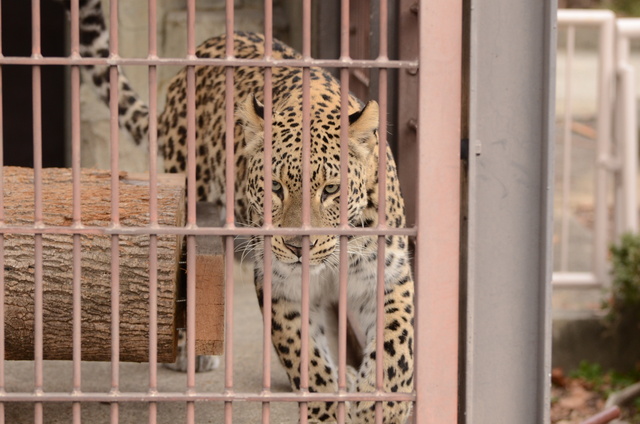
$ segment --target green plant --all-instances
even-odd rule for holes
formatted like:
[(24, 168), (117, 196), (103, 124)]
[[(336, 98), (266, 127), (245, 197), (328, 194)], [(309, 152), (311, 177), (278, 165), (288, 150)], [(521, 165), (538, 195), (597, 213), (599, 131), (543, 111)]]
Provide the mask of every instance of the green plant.
[[(601, 395), (602, 397), (606, 398), (612, 393), (618, 391), (635, 383), (640, 381), (640, 371), (633, 371), (625, 373), (621, 373), (611, 370), (605, 372), (600, 364), (582, 360), (577, 368), (570, 373), (571, 378), (582, 380), (587, 386)], [(634, 401), (640, 406), (640, 397)]]
[(592, 363), (583, 359), (580, 363), (578, 368), (570, 373), (570, 377), (583, 380), (596, 390), (599, 391), (604, 382), (604, 378), (605, 376), (601, 366), (597, 363)]
[(629, 16), (640, 16), (640, 2), (637, 0), (611, 0), (611, 8), (615, 11), (621, 14)]
[(610, 301), (604, 305), (608, 312), (609, 318), (615, 321), (625, 317), (640, 323), (640, 235), (626, 233), (622, 237), (619, 244), (611, 246), (612, 275), (613, 277)]

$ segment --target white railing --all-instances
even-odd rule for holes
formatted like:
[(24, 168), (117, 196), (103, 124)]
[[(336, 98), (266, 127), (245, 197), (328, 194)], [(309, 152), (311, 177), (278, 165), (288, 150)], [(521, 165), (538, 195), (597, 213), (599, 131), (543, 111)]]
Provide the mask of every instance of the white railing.
[(635, 18), (617, 19), (616, 24), (617, 35), (616, 62), (618, 78), (616, 96), (616, 137), (620, 151), (622, 171), (622, 190), (618, 190), (616, 203), (622, 206), (618, 210), (619, 214), (616, 218), (616, 234), (619, 235), (627, 231), (638, 232), (638, 224), (637, 183), (638, 171), (638, 137), (636, 91), (636, 70), (631, 61), (631, 39), (640, 39), (640, 18)]
[[(565, 70), (563, 79), (564, 93), (564, 101), (560, 103), (562, 107), (563, 149), (561, 192), (562, 201), (560, 217), (559, 241), (556, 245), (559, 250), (559, 262), (553, 275), (554, 284), (569, 286), (597, 286), (607, 282), (608, 214), (608, 186), (612, 176), (619, 168), (612, 158), (612, 120), (614, 104), (613, 90), (615, 81), (613, 49), (615, 41), (615, 16), (612, 12), (603, 10), (558, 10), (558, 28), (566, 30), (566, 45)], [(571, 212), (570, 204), (574, 115), (574, 66), (576, 39), (576, 30), (586, 27), (599, 33), (597, 53), (598, 62), (596, 108), (596, 145), (594, 205), (594, 230), (592, 252), (593, 257), (591, 270), (576, 272), (569, 268), (570, 240), (569, 232)]]

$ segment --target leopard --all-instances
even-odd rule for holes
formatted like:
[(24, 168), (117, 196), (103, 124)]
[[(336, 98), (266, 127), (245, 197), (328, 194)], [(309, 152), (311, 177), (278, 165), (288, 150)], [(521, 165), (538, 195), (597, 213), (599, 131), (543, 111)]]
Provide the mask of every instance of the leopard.
[[(302, 61), (302, 55), (281, 41), (272, 38), (271, 59), (279, 63), (271, 67), (270, 125), (265, 125), (265, 68), (241, 64), (232, 67), (234, 105), (226, 105), (226, 66), (195, 64), (195, 165), (197, 200), (213, 202), (224, 208), (233, 207), (236, 226), (265, 228), (264, 199), (271, 197), (271, 228), (302, 228), (304, 196), (308, 197), (311, 228), (341, 228), (340, 197), (346, 195), (348, 228), (406, 228), (405, 208), (394, 158), (390, 147), (380, 150), (380, 107), (374, 100), (364, 103), (349, 92), (347, 110), (342, 109), (341, 83), (326, 69), (313, 66), (287, 66), (286, 60)], [(271, 336), (273, 347), (294, 391), (334, 394), (339, 393), (337, 360), (331, 352), (327, 327), (339, 301), (339, 266), (347, 266), (347, 300), (349, 316), (360, 336), (363, 349), (356, 365), (347, 367), (347, 392), (377, 394), (376, 363), (382, 359), (382, 391), (393, 393), (413, 393), (414, 330), (414, 288), (408, 236), (361, 233), (348, 236), (345, 244), (338, 235), (314, 231), (306, 236), (295, 234), (275, 234), (270, 237), (271, 317)], [(189, 70), (185, 67), (174, 76), (167, 89), (165, 106), (157, 120), (158, 147), (166, 173), (187, 172), (188, 92)], [(118, 121), (137, 146), (148, 146), (150, 123), (149, 110), (121, 71), (118, 75)], [(84, 57), (109, 57), (109, 38), (100, 0), (80, 0), (80, 54)], [(265, 36), (260, 33), (236, 31), (233, 37), (233, 59), (260, 60), (265, 59)], [(248, 242), (253, 262), (255, 291), (260, 309), (264, 313), (265, 235), (253, 235)], [(355, 398), (344, 403), (346, 422), (356, 424), (375, 423), (375, 396)], [(83, 82), (91, 84), (103, 102), (109, 103), (110, 74), (108, 65), (86, 65), (82, 67)], [(308, 263), (308, 385), (301, 380), (303, 309), (303, 257)], [(309, 423), (335, 423), (339, 418), (339, 401), (308, 401), (307, 416)], [(411, 417), (412, 401), (383, 401), (383, 424), (405, 424)], [(377, 351), (376, 332), (378, 260), (384, 260), (383, 352)], [(226, 205), (226, 132), (233, 131), (235, 181), (232, 205)], [(196, 48), (196, 58), (226, 58), (227, 37), (223, 35), (210, 38)], [(308, 125), (309, 172), (308, 193), (303, 192), (303, 121)], [(265, 184), (265, 135), (268, 130), (271, 142), (271, 190)], [(303, 85), (307, 81), (310, 100), (308, 121), (303, 120)], [(384, 221), (378, 211), (380, 177), (385, 188)], [(347, 143), (347, 169), (341, 169), (341, 143)], [(227, 128), (226, 107), (234, 109), (233, 128)], [(379, 155), (387, 157), (384, 175), (379, 175)], [(347, 264), (340, 265), (340, 251), (346, 247)], [(384, 242), (384, 258), (378, 258), (378, 242)], [(341, 187), (341, 172), (347, 172), (347, 187)], [(348, 131), (341, 131), (341, 122), (348, 122)]]

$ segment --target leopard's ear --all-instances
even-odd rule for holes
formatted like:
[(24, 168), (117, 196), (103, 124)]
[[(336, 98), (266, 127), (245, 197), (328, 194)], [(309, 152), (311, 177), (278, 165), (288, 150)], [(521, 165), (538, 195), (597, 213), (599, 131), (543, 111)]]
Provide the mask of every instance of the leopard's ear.
[(250, 94), (243, 103), (239, 105), (236, 112), (237, 118), (241, 121), (245, 137), (245, 142), (247, 149), (252, 150), (260, 146), (264, 138), (264, 105), (252, 94)]
[(376, 101), (369, 101), (362, 110), (349, 115), (349, 137), (351, 149), (363, 159), (368, 157), (374, 152), (378, 142), (377, 133), (379, 125), (379, 107)]

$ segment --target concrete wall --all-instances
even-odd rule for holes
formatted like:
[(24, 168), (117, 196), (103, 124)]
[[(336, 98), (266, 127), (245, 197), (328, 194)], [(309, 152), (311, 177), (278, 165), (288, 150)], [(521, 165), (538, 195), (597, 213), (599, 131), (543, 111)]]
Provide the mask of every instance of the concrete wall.
[[(81, 91), (82, 147), (82, 167), (109, 168), (110, 155), (109, 150), (109, 110), (100, 101), (89, 86), (83, 86)], [(182, 57), (186, 55), (187, 24), (185, 0), (157, 0), (158, 56), (163, 57)], [(120, 56), (143, 58), (147, 56), (148, 42), (148, 18), (146, 1), (119, 1), (119, 42)], [(225, 15), (224, 0), (197, 0), (196, 5), (196, 43), (200, 43), (209, 37), (225, 33)], [(235, 0), (235, 30), (264, 31), (263, 0)], [(122, 170), (133, 172), (148, 170), (148, 153), (133, 145), (126, 133), (121, 132), (120, 143), (120, 166)], [(274, 32), (276, 36), (286, 40), (292, 8), (285, 2), (274, 4)], [(124, 72), (143, 99), (148, 99), (148, 69), (144, 66), (126, 66)], [(167, 66), (158, 68), (159, 93), (158, 98), (158, 110), (162, 111), (167, 84), (180, 67)], [(107, 18), (109, 11), (109, 0), (103, 0), (103, 9)]]

